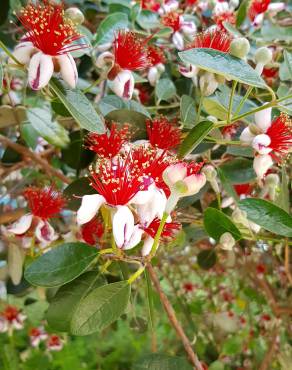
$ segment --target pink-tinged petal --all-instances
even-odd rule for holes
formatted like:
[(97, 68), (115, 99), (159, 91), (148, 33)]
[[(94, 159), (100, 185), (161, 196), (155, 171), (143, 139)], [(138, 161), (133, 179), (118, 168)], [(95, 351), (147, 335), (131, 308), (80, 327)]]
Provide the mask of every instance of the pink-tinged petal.
[(7, 228), (7, 232), (8, 231), (16, 235), (21, 235), (25, 233), (30, 227), (33, 219), (33, 215), (29, 213), (24, 215), (20, 218), (20, 219)]
[(0, 317), (0, 333), (4, 333), (8, 331), (8, 322), (4, 317)]
[(251, 144), (253, 140), (255, 137), (255, 135), (250, 131), (249, 127), (246, 127), (242, 132), (240, 136), (240, 139), (241, 141), (246, 143)]
[(132, 99), (132, 95), (134, 90), (134, 84), (135, 84), (133, 75), (132, 74), (129, 70), (124, 70), (120, 72), (119, 72), (115, 78), (112, 82), (112, 86), (111, 87), (112, 91), (118, 96), (126, 100)]
[(113, 225), (113, 233), (116, 244), (119, 248), (123, 248), (130, 240), (134, 230), (134, 217), (132, 213), (128, 207), (126, 206), (119, 206), (113, 217), (112, 223)]
[(35, 233), (36, 237), (40, 242), (45, 244), (45, 245), (50, 243), (58, 238), (58, 236), (55, 232), (54, 228), (46, 221), (42, 221), (42, 219), (38, 224), (35, 230)]
[(259, 127), (264, 134), (271, 125), (272, 119), (272, 108), (270, 107), (271, 108), (267, 108), (255, 113), (255, 122), (257, 126), (258, 127)]
[(257, 135), (253, 140), (252, 145), (255, 150), (260, 154), (269, 154), (272, 150), (272, 148), (269, 148), (270, 143), (271, 145), (271, 140), (269, 136), (265, 134), (259, 134), (261, 135)]
[(186, 194), (184, 194), (188, 196), (192, 195), (197, 194), (206, 183), (206, 179), (205, 175), (201, 173), (202, 174), (194, 174), (189, 176), (184, 179), (184, 182), (188, 189)]
[[(22, 64), (28, 64), (30, 60), (32, 55), (35, 51), (36, 50), (31, 42), (22, 42), (18, 44), (13, 53), (13, 56)], [(13, 59), (9, 59), (9, 63), (15, 64), (15, 63)]]
[(190, 65), (186, 67), (184, 66), (179, 66), (179, 72), (185, 77), (189, 78), (193, 78), (197, 76), (198, 72), (198, 68), (194, 66)]
[(215, 77), (213, 73), (207, 72), (206, 72), (200, 77), (199, 82), (201, 91), (204, 96), (208, 96), (213, 94), (217, 88), (219, 84)]
[(261, 25), (264, 19), (264, 13), (261, 13), (257, 15), (254, 20), (253, 23), (254, 26), (257, 27)]
[(148, 256), (151, 251), (154, 241), (154, 240), (151, 236), (147, 236), (147, 237), (144, 242), (141, 253), (143, 257), (144, 256)]
[(133, 248), (141, 241), (142, 235), (144, 232), (137, 224), (134, 228), (133, 232), (129, 241), (125, 244), (123, 248), (124, 250), (128, 250)]
[(183, 50), (184, 48), (184, 40), (182, 34), (178, 31), (176, 31), (172, 36), (172, 41), (174, 45), (177, 50)]
[(286, 4), (283, 2), (276, 2), (269, 4), (268, 9), (268, 11), (269, 11), (273, 13), (277, 13), (285, 9), (286, 8)]
[(99, 55), (96, 61), (96, 66), (101, 69), (105, 67), (106, 65), (110, 65), (113, 64), (114, 60), (114, 56), (111, 52), (107, 51), (106, 51)]
[(177, 182), (182, 180), (186, 177), (187, 171), (187, 169), (184, 163), (178, 163), (169, 166), (166, 168), (163, 174), (163, 179), (167, 185), (171, 187), (173, 185)]
[(91, 195), (86, 195), (82, 197), (82, 200), (81, 205), (77, 212), (77, 223), (80, 225), (84, 224), (90, 221), (97, 213), (101, 205), (105, 203), (105, 198), (102, 196), (98, 194), (95, 194)]
[(182, 25), (181, 30), (186, 36), (190, 36), (195, 34), (197, 30), (197, 28), (194, 22), (188, 22), (184, 21)]
[(152, 197), (152, 193), (150, 189), (145, 191), (140, 191), (133, 197), (129, 203), (132, 204), (138, 205), (142, 205), (148, 202), (149, 202)]
[(30, 87), (34, 90), (38, 90), (46, 86), (51, 78), (53, 74), (54, 70), (54, 66), (52, 56), (47, 55), (41, 52), (38, 52), (31, 58), (28, 69), (28, 79)]
[(60, 67), (60, 73), (62, 77), (62, 78), (71, 88), (75, 88), (77, 83), (78, 77), (78, 73), (74, 59), (71, 54), (67, 53), (69, 54), (64, 54), (56, 57)]
[(155, 86), (160, 77), (160, 73), (156, 67), (157, 66), (154, 66), (149, 69), (147, 77), (149, 82), (151, 86)]
[(272, 157), (268, 154), (264, 154), (266, 155), (259, 155), (254, 158), (253, 167), (257, 175), (258, 179), (262, 179), (268, 170), (272, 167), (273, 163)]

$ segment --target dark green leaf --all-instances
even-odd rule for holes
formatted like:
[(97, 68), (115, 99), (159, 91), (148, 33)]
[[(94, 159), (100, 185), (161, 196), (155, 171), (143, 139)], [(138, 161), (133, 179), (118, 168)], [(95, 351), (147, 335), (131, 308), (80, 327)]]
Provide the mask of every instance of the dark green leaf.
[(93, 289), (105, 284), (105, 280), (102, 276), (98, 276), (98, 271), (90, 271), (80, 276), (76, 279), (69, 283), (61, 287), (53, 298), (46, 314), (46, 318), (51, 328), (58, 331), (70, 332), (70, 325), (73, 314), (76, 309), (82, 298), (89, 294)]
[(223, 188), (228, 194), (229, 196), (233, 197), (233, 199), (237, 201), (238, 200), (238, 196), (234, 188), (228, 178), (227, 179), (224, 173), (221, 169), (222, 168), (217, 168), (217, 172)]
[(218, 242), (222, 234), (229, 232), (233, 236), (235, 240), (241, 239), (241, 233), (229, 217), (222, 212), (214, 208), (208, 207), (204, 213), (204, 226), (209, 236), (210, 236)]
[(171, 356), (156, 353), (144, 356), (133, 366), (133, 370), (191, 370), (192, 366), (183, 358)]
[(160, 23), (159, 20), (158, 13), (153, 12), (149, 10), (141, 10), (136, 20), (140, 27), (144, 29), (150, 29), (159, 27)]
[(292, 53), (288, 53), (285, 49), (284, 51), (284, 60), (287, 68), (289, 72), (290, 77), (290, 81), (292, 78)]
[(0, 21), (0, 25), (2, 25), (7, 19), (8, 14), (9, 10), (10, 4), (9, 0), (1, 0), (1, 4)]
[(90, 292), (79, 304), (73, 315), (71, 323), (71, 332), (75, 335), (87, 335), (99, 331), (101, 331), (119, 318), (126, 309), (130, 295), (130, 285), (126, 280), (99, 287)]
[(179, 150), (179, 157), (183, 157), (187, 155), (193, 151), (203, 140), (214, 127), (214, 122), (208, 121), (202, 121), (193, 128), (186, 137), (181, 144)]
[(241, 210), (245, 211), (249, 220), (254, 222), (259, 225), (263, 228), (267, 230), (276, 234), (288, 237), (292, 237), (292, 217), (286, 212), (281, 208), (268, 201), (261, 199), (251, 198), (241, 200), (238, 204)]
[(187, 95), (183, 95), (181, 98), (180, 105), (180, 115), (182, 123), (183, 123), (184, 127), (188, 127), (190, 128), (194, 126), (195, 125), (196, 115), (196, 110), (195, 103), (194, 99)]
[(234, 337), (229, 338), (224, 342), (222, 352), (223, 353), (226, 355), (233, 356), (242, 351), (243, 340), (241, 337), (237, 336), (232, 336)]
[(67, 186), (64, 191), (64, 195), (66, 196), (67, 202), (66, 207), (72, 210), (77, 211), (81, 204), (81, 197), (84, 195), (96, 194), (96, 191), (90, 186), (90, 182), (88, 177), (83, 177), (74, 181)]
[(158, 103), (163, 100), (167, 101), (168, 100), (172, 98), (176, 93), (176, 88), (174, 84), (171, 79), (165, 78), (161, 78), (157, 83), (155, 87), (155, 94), (158, 100)]
[(267, 87), (264, 81), (260, 76), (251, 66), (241, 59), (234, 57), (227, 53), (225, 53), (212, 49), (202, 48), (197, 49), (192, 49), (180, 52), (179, 51), (179, 55), (182, 61), (196, 66), (198, 67), (217, 74), (222, 75), (226, 78), (237, 81), (242, 83), (261, 88), (265, 88)]
[(37, 141), (39, 136), (38, 132), (36, 131), (30, 123), (24, 123), (20, 126), (21, 136), (26, 143), (30, 148), (35, 149), (37, 145)]
[(101, 134), (105, 132), (105, 127), (103, 122), (101, 118), (96, 111), (91, 103), (87, 98), (80, 90), (76, 89), (69, 89), (60, 83), (61, 82), (54, 78), (51, 80), (49, 85), (54, 92), (57, 96), (81, 127), (89, 131), (96, 132)]
[(33, 285), (49, 287), (59, 286), (68, 282), (79, 276), (83, 272), (87, 269), (92, 262), (98, 255), (98, 251), (84, 243), (77, 242), (75, 243), (65, 243), (49, 251), (30, 264), (25, 271), (25, 279)]
[(217, 261), (217, 257), (216, 252), (212, 249), (208, 249), (210, 250), (204, 250), (198, 253), (197, 260), (199, 266), (203, 269), (207, 270), (211, 268), (215, 265)]
[(247, 8), (248, 2), (247, 0), (243, 0), (242, 2), (241, 0), (240, 6), (237, 12), (236, 19), (236, 27), (239, 28), (244, 21), (246, 17), (247, 12)]
[(91, 151), (85, 148), (84, 143), (84, 134), (82, 130), (76, 131), (70, 133), (69, 138), (70, 136), (70, 144), (66, 148), (62, 150), (62, 160), (70, 167), (74, 169), (79, 170), (88, 167), (94, 158), (95, 154)]
[(126, 29), (128, 26), (128, 18), (126, 14), (120, 12), (116, 12), (116, 13), (108, 15), (100, 24), (98, 29), (94, 43), (94, 45), (99, 45), (107, 43), (111, 43), (113, 41), (115, 33), (120, 29)]
[(256, 179), (256, 175), (253, 168), (253, 161), (245, 158), (237, 158), (233, 160), (231, 160), (220, 166), (220, 168), (224, 174), (227, 179), (233, 184), (239, 184), (248, 183)]

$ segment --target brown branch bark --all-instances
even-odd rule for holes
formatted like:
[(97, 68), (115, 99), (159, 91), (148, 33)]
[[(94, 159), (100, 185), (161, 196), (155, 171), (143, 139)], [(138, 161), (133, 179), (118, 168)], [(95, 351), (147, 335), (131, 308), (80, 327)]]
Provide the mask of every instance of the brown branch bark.
[(47, 160), (41, 157), (41, 156), (34, 153), (25, 147), (19, 144), (12, 141), (6, 137), (2, 135), (0, 135), (0, 142), (4, 145), (9, 147), (17, 152), (22, 155), (24, 159), (29, 158), (39, 165), (48, 175), (57, 177), (67, 184), (71, 182), (69, 178), (68, 178), (62, 173), (58, 171), (51, 166), (50, 165)]
[(25, 209), (20, 208), (18, 209), (0, 214), (0, 225), (3, 224), (9, 223), (13, 222), (17, 220), (22, 216), (25, 214)]
[(288, 240), (286, 240), (285, 249), (285, 271), (289, 282), (291, 286), (292, 284), (292, 276), (290, 270), (290, 252), (288, 242)]
[(194, 366), (195, 369), (200, 370), (204, 370), (197, 356), (192, 348), (191, 344), (184, 331), (181, 325), (177, 319), (175, 312), (170, 302), (165, 294), (162, 289), (157, 276), (152, 266), (149, 264), (147, 267), (148, 272), (153, 284), (159, 295), (161, 301), (171, 324), (175, 330), (178, 336), (182, 342), (190, 361)]
[(276, 350), (278, 331), (279, 330), (275, 329), (271, 336), (272, 338), (268, 349), (260, 366), (259, 370), (266, 370), (270, 369), (270, 365), (272, 361)]

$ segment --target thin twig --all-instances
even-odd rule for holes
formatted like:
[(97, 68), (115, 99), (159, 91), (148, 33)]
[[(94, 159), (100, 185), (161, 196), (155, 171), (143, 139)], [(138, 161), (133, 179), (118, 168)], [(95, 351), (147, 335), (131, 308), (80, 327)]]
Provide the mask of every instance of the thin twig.
[(160, 297), (160, 299), (166, 312), (170, 322), (182, 342), (186, 352), (191, 362), (195, 367), (195, 369), (200, 370), (204, 370), (197, 356), (193, 350), (192, 346), (176, 316), (175, 312), (171, 304), (161, 287), (157, 276), (152, 266), (149, 264), (147, 268), (150, 277)]
[(44, 171), (50, 175), (57, 177), (67, 184), (71, 183), (70, 179), (67, 177), (62, 173), (53, 168), (48, 162), (48, 161), (43, 158), (39, 155), (36, 154), (25, 147), (19, 144), (12, 141), (6, 137), (2, 135), (0, 135), (0, 142), (14, 150), (23, 156), (24, 158), (27, 157), (31, 159), (36, 163), (42, 167)]
[(259, 370), (266, 370), (270, 369), (270, 366), (274, 356), (277, 346), (276, 347), (278, 334), (278, 329), (275, 329), (271, 336), (272, 338), (268, 349), (260, 366)]

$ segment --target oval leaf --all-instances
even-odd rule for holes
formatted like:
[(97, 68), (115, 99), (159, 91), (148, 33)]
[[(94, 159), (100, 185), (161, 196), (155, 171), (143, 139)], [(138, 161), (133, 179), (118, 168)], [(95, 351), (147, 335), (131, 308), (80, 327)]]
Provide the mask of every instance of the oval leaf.
[(211, 268), (215, 265), (217, 261), (217, 257), (216, 252), (212, 249), (207, 249), (209, 250), (204, 250), (199, 253), (197, 257), (197, 261), (199, 266), (203, 269), (207, 270)]
[(155, 89), (155, 95), (157, 96), (158, 102), (158, 103), (163, 100), (167, 100), (166, 101), (173, 97), (176, 93), (176, 88), (174, 84), (170, 79), (166, 78), (162, 79), (160, 79), (157, 83)]
[(71, 333), (77, 335), (87, 335), (97, 331), (101, 331), (120, 317), (127, 307), (130, 295), (130, 286), (126, 280), (102, 286), (95, 289), (90, 293), (81, 301), (73, 315), (71, 323)]
[(181, 52), (179, 52), (179, 56), (183, 62), (196, 66), (200, 68), (223, 76), (229, 79), (253, 86), (261, 88), (267, 88), (267, 87), (264, 81), (260, 76), (251, 66), (241, 59), (234, 57), (229, 54), (218, 51), (213, 49), (205, 48), (199, 48), (197, 49), (192, 49)]
[(214, 122), (208, 121), (202, 121), (193, 128), (185, 138), (180, 146), (179, 151), (179, 156), (180, 158), (184, 157), (193, 151), (203, 140), (214, 127)]
[(241, 184), (248, 183), (256, 179), (256, 175), (253, 168), (253, 161), (245, 158), (236, 158), (236, 159), (229, 161), (224, 164), (220, 166), (221, 171), (223, 172), (225, 177), (233, 184)]
[(107, 43), (111, 43), (113, 41), (115, 32), (120, 29), (126, 29), (128, 26), (128, 19), (127, 15), (121, 12), (116, 12), (116, 13), (108, 15), (100, 24), (97, 32), (94, 44), (95, 45), (99, 44), (99, 45)]
[(62, 84), (56, 78), (52, 78), (49, 85), (56, 95), (80, 126), (85, 129), (89, 131), (96, 132), (101, 134), (105, 132), (105, 127), (103, 122), (91, 103), (87, 98), (80, 90), (76, 89), (70, 89), (66, 87)]
[(270, 202), (262, 199), (250, 198), (240, 201), (238, 204), (241, 210), (245, 211), (249, 220), (259, 225), (263, 228), (267, 230), (276, 234), (288, 237), (292, 237), (292, 217), (286, 212), (282, 209)]
[(235, 240), (241, 239), (241, 234), (237, 227), (234, 224), (229, 217), (222, 212), (214, 208), (208, 207), (204, 213), (204, 226), (209, 236), (218, 241), (223, 233), (229, 232), (233, 236)]
[(64, 195), (66, 196), (67, 202), (67, 208), (68, 208), (76, 212), (81, 205), (82, 196), (86, 195), (95, 194), (96, 194), (96, 190), (91, 186), (90, 187), (90, 182), (88, 177), (82, 177), (72, 182), (66, 187), (64, 191)]
[(48, 287), (60, 286), (61, 285), (71, 281), (85, 271), (98, 254), (98, 251), (84, 243), (76, 242), (78, 243), (65, 243), (55, 248), (44, 254), (28, 266), (24, 275), (27, 281), (34, 285)]

